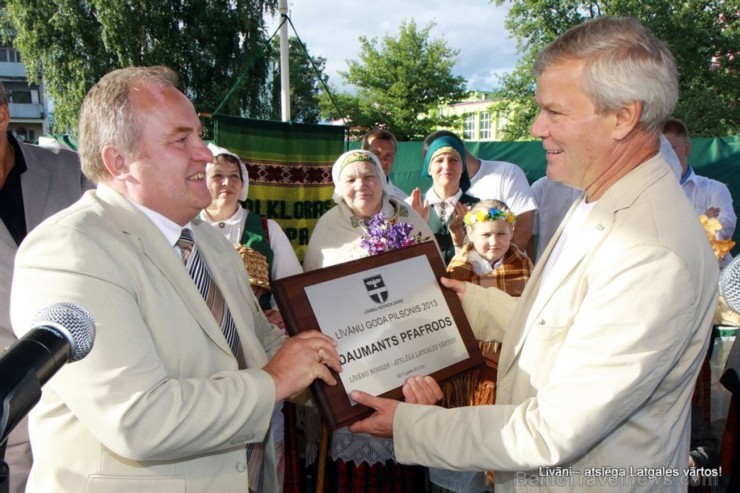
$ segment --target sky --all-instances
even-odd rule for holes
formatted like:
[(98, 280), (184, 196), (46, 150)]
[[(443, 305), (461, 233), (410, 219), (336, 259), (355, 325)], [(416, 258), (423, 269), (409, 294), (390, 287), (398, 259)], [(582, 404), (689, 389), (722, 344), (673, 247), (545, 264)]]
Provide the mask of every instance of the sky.
[[(420, 30), (433, 21), (435, 25), (430, 32), (430, 38), (445, 40), (449, 48), (459, 51), (453, 70), (453, 75), (466, 77), (469, 90), (490, 90), (497, 86), (497, 76), (513, 71), (517, 60), (516, 42), (504, 27), (508, 5), (496, 6), (486, 0), (288, 0), (289, 15), (296, 32), (288, 25), (289, 36), (297, 36), (304, 42), (311, 56), (320, 56), (326, 59), (325, 72), (331, 84), (343, 90), (348, 90), (338, 72), (348, 70), (347, 60), (359, 60), (360, 50), (359, 36), (377, 39), (376, 47), (380, 47), (384, 36), (397, 37), (402, 21), (414, 20)], [(268, 25), (268, 36), (273, 35), (279, 24), (279, 14)]]

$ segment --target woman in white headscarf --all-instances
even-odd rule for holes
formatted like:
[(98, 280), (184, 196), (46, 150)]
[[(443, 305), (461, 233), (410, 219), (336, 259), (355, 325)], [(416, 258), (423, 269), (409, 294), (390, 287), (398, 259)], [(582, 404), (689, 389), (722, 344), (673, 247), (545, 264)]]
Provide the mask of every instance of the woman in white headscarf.
[[(250, 279), (266, 316), (271, 323), (284, 330), (284, 322), (269, 293), (269, 280), (280, 278), (302, 273), (303, 271), (291, 244), (279, 225), (274, 221), (251, 212), (239, 204), (247, 199), (249, 179), (246, 167), (236, 154), (226, 149), (212, 144), (208, 144), (214, 158), (206, 167), (207, 184), (212, 196), (212, 203), (200, 213), (200, 218), (216, 227), (231, 243), (252, 249), (246, 255), (257, 252), (265, 258), (260, 258), (266, 265), (265, 273), (253, 272), (258, 266), (254, 264), (250, 267)], [(274, 436), (278, 461), (278, 476), (281, 486), (284, 474), (284, 420), (281, 401), (276, 407), (271, 424)]]
[(433, 235), (426, 222), (407, 204), (388, 193), (385, 175), (376, 156), (369, 151), (353, 150), (341, 155), (334, 164), (332, 170), (332, 179), (335, 187), (333, 198), (337, 205), (325, 213), (316, 224), (309, 241), (303, 263), (304, 272), (349, 261), (368, 255), (360, 246), (360, 240), (368, 232), (367, 225), (368, 220), (382, 211), (386, 220), (413, 224), (412, 236), (421, 233), (421, 237), (432, 239)]
[[(305, 272), (338, 264), (369, 255), (360, 245), (360, 240), (368, 231), (368, 220), (382, 211), (386, 220), (409, 223), (413, 225), (412, 236), (420, 233), (422, 238), (434, 241), (434, 237), (426, 222), (408, 205), (401, 200), (390, 195), (386, 189), (388, 183), (377, 157), (369, 151), (354, 150), (342, 154), (333, 165), (332, 176), (335, 188), (333, 198), (337, 205), (325, 213), (319, 220), (310, 238), (303, 264)], [(369, 435), (351, 433), (344, 427), (333, 432), (331, 441), (324, 490), (331, 492), (415, 491), (425, 484), (426, 470), (419, 466), (407, 466), (396, 463), (391, 439), (376, 438)]]
[[(247, 200), (249, 181), (247, 169), (237, 155), (226, 149), (209, 143), (209, 147), (215, 158), (206, 166), (207, 182), (212, 198), (211, 204), (201, 212), (200, 218), (218, 228), (227, 239), (234, 244), (240, 244), (255, 250), (266, 257), (269, 267), (269, 280), (299, 274), (303, 272), (292, 245), (278, 223), (251, 212), (239, 203)], [(269, 321), (284, 330), (284, 324), (271, 296), (260, 296), (260, 302)]]

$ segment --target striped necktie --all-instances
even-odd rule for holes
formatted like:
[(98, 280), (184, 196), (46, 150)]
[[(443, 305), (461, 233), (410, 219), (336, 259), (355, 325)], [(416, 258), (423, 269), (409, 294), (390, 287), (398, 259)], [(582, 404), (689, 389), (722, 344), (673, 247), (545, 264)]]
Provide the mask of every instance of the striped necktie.
[[(192, 232), (188, 228), (184, 228), (176, 244), (180, 249), (182, 259), (188, 271), (222, 331), (234, 355), (237, 359), (240, 369), (246, 368), (245, 360), (239, 337), (233, 319), (220, 290), (212, 278), (207, 266), (195, 245)], [(264, 443), (251, 443), (246, 446), (248, 469), (249, 488), (250, 492), (261, 492), (262, 484), (264, 477), (263, 465), (264, 457)]]

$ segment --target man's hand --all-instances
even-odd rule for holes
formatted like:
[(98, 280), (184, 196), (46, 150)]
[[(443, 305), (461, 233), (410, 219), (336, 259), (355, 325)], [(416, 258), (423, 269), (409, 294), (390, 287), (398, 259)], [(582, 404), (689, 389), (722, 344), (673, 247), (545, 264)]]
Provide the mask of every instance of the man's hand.
[(463, 300), (464, 294), (466, 290), (466, 283), (462, 281), (458, 280), (454, 280), (446, 277), (441, 277), (440, 280), (445, 287), (450, 289), (454, 291), (458, 296), (461, 302)]
[(429, 405), (434, 404), (441, 400), (443, 396), (442, 390), (438, 383), (430, 376), (413, 376), (408, 378), (402, 388), (403, 395), (406, 402), (414, 404), (418, 404)]
[(274, 325), (281, 329), (281, 330), (285, 330), (285, 324), (283, 319), (279, 311), (274, 309), (267, 309), (263, 311), (269, 323)]
[(356, 422), (349, 426), (349, 430), (354, 433), (367, 433), (379, 437), (384, 437), (389, 438), (393, 436), (393, 421), (399, 402), (395, 400), (391, 399), (376, 397), (364, 392), (355, 390), (351, 393), (350, 397), (359, 404), (375, 409), (376, 412), (366, 419)]
[(271, 375), (275, 383), (276, 391), (276, 402), (299, 394), (318, 378), (330, 385), (336, 385), (336, 381), (329, 370), (330, 368), (337, 372), (342, 372), (336, 347), (337, 343), (331, 338), (318, 331), (312, 330), (302, 332), (295, 336), (288, 338), (274, 356), (263, 368), (267, 372)]
[(718, 218), (720, 211), (721, 210), (717, 207), (711, 207), (706, 210), (705, 215), (709, 218)]
[[(399, 402), (395, 400), (377, 397), (361, 391), (353, 391), (350, 398), (358, 403), (373, 408), (376, 412), (364, 420), (359, 421), (349, 426), (349, 430), (355, 433), (368, 433), (380, 437), (393, 437), (393, 421)], [(442, 398), (442, 391), (436, 381), (430, 377), (412, 376), (405, 383), (402, 389), (405, 400), (410, 403), (425, 404), (434, 404)]]

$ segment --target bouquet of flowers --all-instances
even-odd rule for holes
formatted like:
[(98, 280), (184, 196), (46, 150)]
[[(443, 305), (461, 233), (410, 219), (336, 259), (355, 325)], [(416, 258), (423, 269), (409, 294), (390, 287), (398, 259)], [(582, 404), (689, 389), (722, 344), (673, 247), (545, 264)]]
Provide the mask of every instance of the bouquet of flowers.
[(731, 240), (721, 240), (716, 238), (717, 234), (722, 228), (722, 226), (716, 218), (709, 218), (705, 215), (700, 215), (699, 217), (708, 239), (718, 260), (722, 260), (735, 244), (735, 242)]
[(399, 249), (418, 244), (422, 242), (421, 233), (412, 236), (413, 224), (397, 221), (396, 217), (386, 220), (382, 212), (373, 216), (367, 223), (367, 232), (360, 241), (360, 247), (366, 251), (369, 256), (375, 255), (381, 253)]

